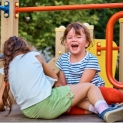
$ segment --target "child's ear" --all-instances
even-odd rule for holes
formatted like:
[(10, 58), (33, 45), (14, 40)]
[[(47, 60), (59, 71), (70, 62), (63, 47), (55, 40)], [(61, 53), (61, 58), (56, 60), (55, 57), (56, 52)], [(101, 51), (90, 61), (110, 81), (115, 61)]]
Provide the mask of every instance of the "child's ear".
[(87, 48), (89, 45), (89, 41), (86, 41), (85, 47)]
[(65, 47), (68, 48), (67, 43), (65, 40)]

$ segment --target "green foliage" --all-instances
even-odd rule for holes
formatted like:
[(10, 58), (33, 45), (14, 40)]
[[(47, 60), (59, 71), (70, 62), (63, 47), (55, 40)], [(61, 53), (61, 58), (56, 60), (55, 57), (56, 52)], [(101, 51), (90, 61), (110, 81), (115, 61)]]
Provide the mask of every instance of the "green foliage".
[[(50, 54), (54, 54), (55, 52), (55, 28), (60, 26), (63, 25), (65, 26), (70, 23), (75, 21), (86, 22), (92, 25), (94, 25), (94, 30), (95, 38), (104, 39), (105, 39), (106, 27), (107, 23), (111, 16), (117, 12), (123, 10), (119, 8), (120, 9), (102, 9), (82, 10), (72, 10), (56, 11), (38, 12), (20, 13), (19, 16), (19, 36), (22, 37), (28, 41), (33, 45), (39, 50), (43, 50), (42, 51), (48, 47), (50, 47), (49, 50), (52, 53)], [(69, 5), (84, 4), (88, 4), (107, 3), (111, 3), (122, 2), (123, 0), (77, 0), (19, 0), (20, 7), (49, 6), (56, 6)], [(117, 21), (114, 28), (114, 40), (119, 46), (119, 22)], [(116, 78), (118, 78), (118, 72), (116, 72)]]
[[(94, 27), (95, 38), (105, 38), (106, 25), (110, 17), (114, 14), (123, 9), (94, 9), (92, 10), (72, 10), (56, 11), (38, 12), (20, 13), (19, 16), (19, 35), (20, 37), (24, 37), (27, 40), (39, 50), (43, 50), (48, 47), (52, 47), (49, 49), (52, 55), (55, 51), (55, 28), (60, 26), (62, 25), (66, 26), (67, 24), (75, 21), (86, 22), (95, 26)], [(44, 6), (56, 6), (69, 5), (84, 4), (88, 4), (107, 3), (112, 3), (116, 2), (118, 1), (117, 0), (74, 0), (19, 0), (20, 7), (25, 7)], [(114, 38), (114, 39), (118, 45), (119, 43), (119, 25), (118, 21), (115, 25)], [(118, 0), (119, 1), (118, 2), (122, 2), (122, 0)]]
[[(55, 50), (55, 47), (54, 49), (55, 41), (55, 28), (60, 26), (62, 25), (66, 26), (68, 23), (76, 21), (84, 22), (88, 22), (92, 24), (98, 24), (98, 20), (99, 20), (98, 16), (94, 14), (92, 15), (90, 15), (90, 10), (75, 10), (73, 11), (68, 10), (64, 11), (59, 11), (43, 12), (25, 13), (20, 13), (19, 22), (19, 36), (26, 38), (29, 41), (39, 50), (42, 50), (49, 46), (51, 47), (50, 51), (53, 55)], [(79, 1), (69, 0), (47, 0), (35, 0), (37, 1), (31, 0), (21, 0), (20, 3), (20, 7), (23, 7), (28, 6), (26, 7), (33, 6), (51, 6), (68, 5), (81, 4), (86, 3), (86, 1), (78, 0)], [(93, 23), (92, 21), (93, 19)]]

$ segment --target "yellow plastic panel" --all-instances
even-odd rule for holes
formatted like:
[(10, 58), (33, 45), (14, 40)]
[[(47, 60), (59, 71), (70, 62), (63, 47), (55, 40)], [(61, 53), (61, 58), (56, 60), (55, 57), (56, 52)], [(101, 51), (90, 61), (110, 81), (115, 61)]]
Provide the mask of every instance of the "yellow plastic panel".
[[(101, 50), (101, 54), (99, 57), (97, 54), (97, 43), (100, 42), (101, 46), (102, 47), (106, 47), (106, 40), (104, 39), (94, 39), (93, 41), (93, 45), (90, 46), (87, 50), (98, 58), (99, 64), (101, 71), (99, 74), (104, 80), (105, 82), (105, 86), (108, 87), (113, 87), (109, 81), (106, 74), (106, 50)], [(113, 57), (112, 62), (113, 77), (114, 75), (115, 77), (115, 73), (117, 61), (118, 51), (117, 50), (113, 50), (113, 54), (112, 59)], [(114, 42), (113, 41), (113, 46), (116, 47), (117, 47), (116, 43)]]

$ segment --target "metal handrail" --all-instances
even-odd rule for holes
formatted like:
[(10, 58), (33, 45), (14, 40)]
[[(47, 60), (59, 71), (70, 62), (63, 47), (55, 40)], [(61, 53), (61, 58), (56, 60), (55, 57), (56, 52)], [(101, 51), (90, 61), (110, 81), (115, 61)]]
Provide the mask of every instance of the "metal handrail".
[(75, 5), (68, 5), (54, 6), (44, 6), (30, 7), (15, 7), (15, 13), (22, 12), (27, 12), (42, 11), (49, 11), (64, 10), (74, 10), (89, 9), (96, 9), (111, 8), (123, 8), (123, 2), (119, 3), (113, 3), (99, 4), (89, 4)]
[(109, 80), (111, 84), (120, 89), (123, 89), (123, 84), (120, 82), (119, 82), (113, 78), (112, 65), (112, 56), (113, 42), (112, 44), (113, 38), (113, 30), (114, 24), (118, 19), (123, 17), (123, 11), (119, 12), (118, 12), (112, 16), (109, 20), (107, 24), (106, 31), (106, 73)]

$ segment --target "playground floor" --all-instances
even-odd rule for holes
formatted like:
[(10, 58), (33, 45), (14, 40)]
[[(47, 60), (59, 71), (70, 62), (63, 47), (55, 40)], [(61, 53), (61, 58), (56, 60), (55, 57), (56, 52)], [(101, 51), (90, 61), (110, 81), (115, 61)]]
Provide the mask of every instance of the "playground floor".
[[(7, 113), (6, 111), (2, 112), (0, 112), (0, 122), (81, 122), (81, 123), (85, 122), (83, 123), (88, 122), (94, 123), (96, 122), (100, 123), (104, 122), (103, 120), (98, 117), (98, 116), (94, 114), (88, 115), (63, 115), (59, 117), (56, 119), (52, 120), (36, 119), (30, 119), (24, 116), (21, 111), (17, 105), (18, 104), (14, 104), (13, 107), (13, 109), (10, 115), (6, 117), (5, 118), (5, 114), (7, 114)], [(44, 112), (45, 114), (45, 111)]]
[[(7, 113), (6, 111), (0, 112), (0, 122), (79, 122), (84, 123), (88, 122), (93, 123), (103, 123), (105, 122), (96, 115), (94, 114), (89, 115), (91, 114), (87, 115), (65, 115), (65, 114), (61, 116), (56, 119), (52, 120), (36, 119), (30, 119), (24, 116), (16, 103), (15, 105), (14, 103), (13, 108), (13, 109), (10, 115), (6, 117), (5, 118), (5, 114), (7, 114)], [(121, 122), (119, 123), (123, 123), (123, 121)], [(45, 111), (44, 112), (45, 114)]]

